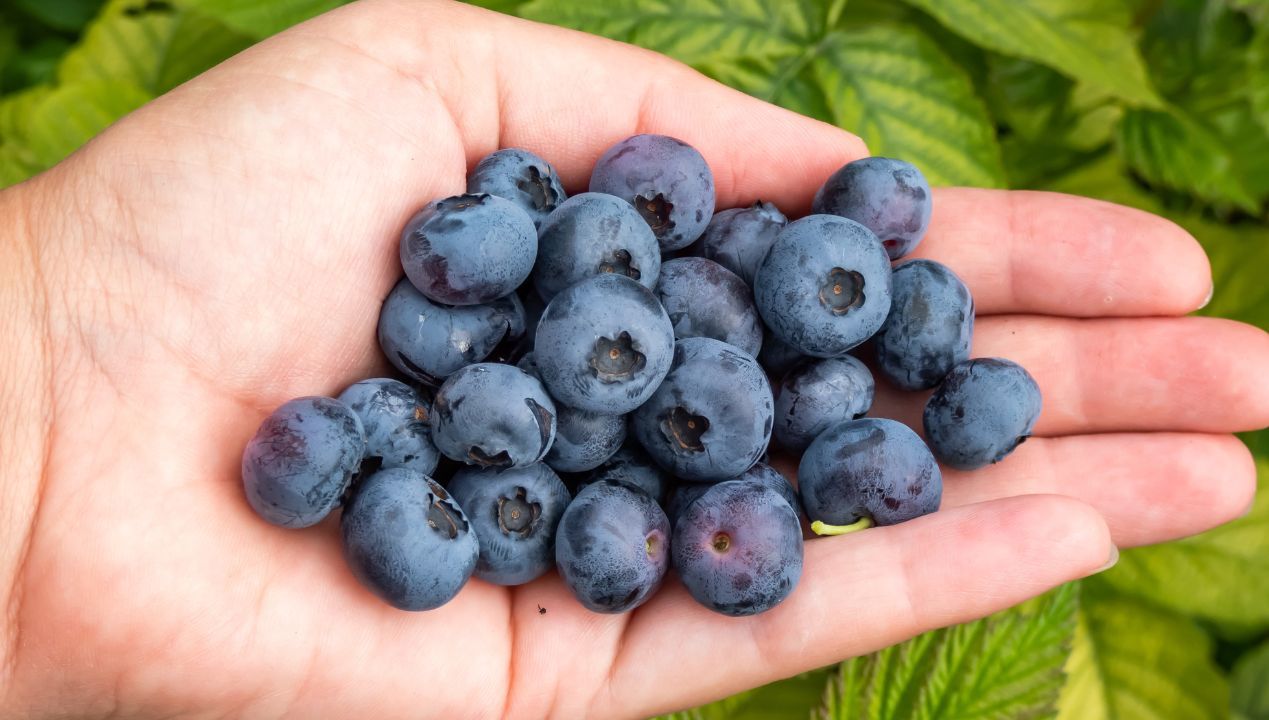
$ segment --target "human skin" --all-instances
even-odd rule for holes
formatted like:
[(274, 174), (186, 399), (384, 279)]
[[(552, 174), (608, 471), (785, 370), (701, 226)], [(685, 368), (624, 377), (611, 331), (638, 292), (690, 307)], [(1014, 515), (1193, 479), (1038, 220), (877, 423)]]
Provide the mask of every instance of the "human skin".
[[(793, 595), (769, 613), (738, 621), (697, 606), (674, 581), (632, 614), (600, 617), (579, 607), (554, 573), (516, 589), (473, 581), (447, 606), (421, 615), (392, 610), (358, 585), (340, 557), (336, 520), (297, 533), (268, 526), (249, 511), (238, 476), (241, 450), (267, 412), (294, 396), (337, 393), (353, 381), (390, 372), (374, 341), (379, 305), (400, 274), (396, 243), (401, 226), (425, 201), (462, 192), (465, 170), (497, 147), (522, 146), (554, 162), (570, 192), (584, 190), (594, 160), (616, 140), (642, 131), (673, 135), (699, 148), (714, 170), (720, 207), (746, 206), (760, 197), (799, 217), (822, 179), (866, 148), (843, 131), (761, 103), (653, 53), (456, 4), (369, 0), (330, 13), (264, 42), (127, 117), (54, 169), (0, 196), (0, 603), (0, 714), (9, 717), (639, 717), (688, 706), (991, 613), (1108, 565), (1116, 549), (1191, 535), (1243, 514), (1255, 489), (1254, 467), (1246, 448), (1229, 434), (1269, 424), (1269, 337), (1259, 329), (1224, 320), (1180, 317), (1200, 306), (1210, 290), (1210, 269), (1197, 243), (1173, 224), (1134, 210), (1050, 193), (937, 189), (929, 235), (914, 254), (948, 264), (974, 292), (980, 315), (973, 355), (1008, 357), (1029, 368), (1045, 395), (1036, 435), (1005, 462), (973, 473), (947, 472), (943, 510), (907, 523), (807, 543), (804, 575)], [(879, 391), (873, 413), (919, 425), (922, 396)]]

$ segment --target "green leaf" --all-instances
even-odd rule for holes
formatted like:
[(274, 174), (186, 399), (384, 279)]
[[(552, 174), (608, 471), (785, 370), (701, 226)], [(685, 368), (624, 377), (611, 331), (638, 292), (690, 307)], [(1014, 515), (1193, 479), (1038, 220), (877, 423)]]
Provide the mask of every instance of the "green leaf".
[(1069, 678), (1060, 695), (1058, 720), (1217, 720), (1227, 717), (1229, 697), (1228, 684), (1211, 658), (1212, 642), (1192, 621), (1134, 600), (1084, 592), (1074, 646), (1065, 669)]
[(518, 13), (521, 7), (525, 4), (526, 0), (463, 0), (465, 3), (502, 13), (514, 15)]
[(347, 0), (173, 0), (177, 6), (197, 10), (254, 39), (263, 39), (322, 13), (344, 4)]
[(1049, 65), (1072, 78), (1102, 87), (1125, 101), (1145, 106), (1158, 106), (1159, 98), (1153, 89), (1129, 28), (1130, 16), (1113, 0), (959, 0), (953, 3), (942, 0), (905, 0), (929, 13), (949, 28), (985, 48)]
[(56, 30), (67, 32), (77, 32), (93, 18), (103, 4), (103, 0), (14, 0), (15, 7), (47, 26)]
[(524, 17), (574, 28), (635, 44), (661, 52), (693, 65), (736, 59), (769, 58), (795, 54), (819, 40), (825, 32), (829, 13), (814, 0), (610, 0), (603, 2), (578, 2), (574, 0), (533, 0), (522, 7), (520, 14)]
[(1269, 22), (1260, 26), (1248, 51), (1248, 80), (1247, 85), (1252, 111), (1257, 121), (1265, 132), (1269, 132)]
[(978, 621), (928, 633), (900, 645), (844, 663), (834, 683), (830, 684), (821, 718), (825, 720), (895, 720), (899, 719), (962, 720), (981, 718), (1051, 718), (1063, 679), (1062, 671), (1074, 632), (1078, 593), (1077, 585), (1068, 585), (1015, 608)]
[(1232, 676), (1232, 707), (1242, 720), (1269, 720), (1269, 641), (1240, 658), (1234, 668)]
[(656, 720), (771, 720), (775, 718), (807, 718), (819, 702), (829, 673), (828, 668), (806, 673), (752, 690), (743, 692), (717, 702), (689, 710), (662, 716)]
[(111, 4), (99, 19), (88, 28), (83, 39), (63, 60), (58, 73), (60, 82), (99, 81), (129, 83), (157, 96), (249, 46), (252, 38), (228, 27), (219, 21), (195, 11), (179, 9), (162, 12), (131, 12), (133, 0), (123, 0)]
[(153, 95), (131, 84), (106, 81), (93, 81), (61, 86), (51, 91), (33, 108), (26, 140), (32, 156), (42, 169), (57, 163), (118, 119), (151, 99)]
[(1228, 143), (1219, 134), (1178, 109), (1163, 111), (1134, 109), (1125, 113), (1118, 135), (1119, 148), (1128, 165), (1150, 183), (1173, 190), (1191, 191), (1203, 200), (1235, 206), (1251, 213), (1258, 213), (1260, 202), (1250, 185), (1249, 177), (1254, 170), (1243, 165), (1246, 149), (1234, 143)]
[[(1115, 569), (1098, 577), (1097, 584), (1105, 585), (1121, 595), (1143, 599), (1170, 610), (1231, 628), (1237, 634), (1252, 628), (1269, 628), (1269, 526), (1269, 459), (1260, 459), (1256, 465), (1262, 482), (1253, 507), (1247, 516), (1197, 536), (1155, 546), (1124, 551)], [(1264, 297), (1263, 265), (1247, 265), (1245, 258), (1243, 268), (1250, 268), (1250, 274), (1261, 275), (1256, 295)], [(1217, 282), (1218, 294), (1228, 292)]]
[(823, 51), (811, 63), (835, 123), (862, 136), (873, 154), (901, 157), (919, 166), (934, 185), (967, 185), (996, 187), (1004, 185), (1004, 171), (993, 125), (967, 76), (919, 31), (905, 27), (883, 24), (831, 34), (823, 44)]

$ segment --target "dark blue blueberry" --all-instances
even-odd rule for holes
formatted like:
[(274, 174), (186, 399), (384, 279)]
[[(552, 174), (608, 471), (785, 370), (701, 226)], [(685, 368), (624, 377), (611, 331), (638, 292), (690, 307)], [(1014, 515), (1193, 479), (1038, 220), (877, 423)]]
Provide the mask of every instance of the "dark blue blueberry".
[(760, 461), (747, 471), (739, 476), (734, 480), (744, 480), (757, 482), (776, 491), (786, 500), (797, 515), (801, 516), (803, 512), (800, 498), (797, 491), (786, 477), (776, 469)]
[(664, 504), (674, 480), (652, 460), (642, 448), (635, 443), (629, 442), (598, 468), (580, 485), (579, 489), (593, 482), (610, 480), (624, 483), (640, 489), (647, 493), (660, 504)]
[[(543, 306), (526, 302), (518, 291), (482, 307), (491, 307), (507, 324), (507, 331), (503, 338), (484, 359), (491, 362), (514, 363), (531, 349), (536, 323)], [(539, 300), (534, 293), (528, 293), (534, 302)]]
[(677, 342), (671, 370), (655, 394), (632, 415), (632, 431), (651, 457), (676, 476), (686, 480), (705, 481), (731, 478), (749, 469), (765, 453), (770, 437), (773, 419), (773, 398), (766, 375), (751, 356), (732, 346), (711, 338), (690, 338)]
[(776, 399), (773, 438), (782, 447), (797, 454), (804, 451), (820, 432), (840, 422), (860, 418), (872, 407), (875, 386), (872, 375), (863, 363), (850, 355), (837, 358), (813, 359), (802, 363), (785, 375)]
[(891, 268), (886, 253), (873, 233), (854, 221), (830, 215), (812, 215), (788, 224), (779, 234), (758, 272), (755, 283), (755, 301), (763, 319), (774, 334), (802, 353), (818, 357), (838, 356), (870, 338), (884, 322), (891, 304)]
[(404, 468), (379, 470), (358, 484), (342, 514), (341, 527), (345, 558), (355, 577), (367, 588), (393, 607), (413, 611), (434, 609), (446, 603), (458, 593), (472, 574), (478, 555), (478, 541), (463, 510), (442, 487), (423, 474)]
[(713, 487), (713, 483), (683, 483), (675, 487), (666, 507), (666, 511), (671, 527), (675, 527), (690, 504), (703, 495), (709, 488)]
[(535, 343), (535, 361), (544, 383), (554, 397), (564, 404), (593, 412), (618, 415), (627, 413), (645, 402), (657, 388), (668, 371), (673, 353), (673, 328), (665, 311), (650, 290), (623, 275), (604, 274), (587, 279), (560, 292), (549, 304), (539, 323)]
[(614, 613), (629, 611), (644, 603), (659, 587), (668, 566), (670, 531), (665, 513), (648, 494), (615, 481), (600, 481), (583, 488), (565, 510), (556, 538), (556, 564), (562, 578), (583, 606), (595, 612)]
[(470, 305), (487, 303), (513, 293), (530, 274), (537, 253), (537, 236), (532, 219), (515, 203), (492, 194), (454, 196), (431, 203), (412, 217), (403, 230), (400, 245), (400, 258), (407, 277), (422, 294), (435, 302), (451, 305)]
[(677, 139), (660, 135), (644, 134), (630, 137), (610, 147), (595, 164), (588, 190), (617, 196), (631, 203), (653, 230), (664, 252), (687, 247), (702, 234), (711, 219), (715, 205), (715, 190), (713, 176), (707, 163), (696, 149)]
[(559, 472), (581, 472), (594, 469), (609, 459), (624, 443), (627, 433), (626, 417), (595, 413), (558, 404), (557, 432), (554, 444), (545, 458), (545, 462)]
[(749, 616), (769, 610), (787, 598), (799, 582), (803, 564), (803, 543), (801, 527), (796, 513), (780, 493), (757, 481), (735, 480), (715, 484), (688, 506), (674, 527), (672, 544), (674, 567), (691, 595), (705, 607), (728, 616)]
[(870, 157), (848, 163), (832, 175), (816, 193), (811, 210), (815, 213), (839, 215), (863, 224), (881, 239), (890, 259), (898, 259), (910, 253), (924, 237), (932, 213), (932, 195), (927, 181), (918, 168), (904, 161), (881, 157)]
[(517, 316), (518, 300), (504, 298), (488, 305), (450, 307), (433, 303), (417, 291), (406, 279), (397, 283), (382, 305), (378, 327), (378, 339), (385, 356), (399, 371), (419, 382), (433, 387), (464, 366), (484, 360), (508, 334)]
[(864, 418), (838, 424), (821, 433), (803, 454), (798, 471), (799, 493), (813, 530), (821, 534), (836, 534), (861, 519), (879, 525), (891, 525), (936, 511), (941, 501), (942, 483), (940, 470), (929, 450), (918, 435), (905, 425), (889, 419)]
[(954, 365), (968, 360), (974, 320), (974, 304), (968, 289), (950, 269), (937, 262), (921, 259), (903, 263), (893, 271), (891, 309), (886, 321), (875, 337), (878, 370), (898, 388), (911, 391), (929, 389), (940, 383)]
[(651, 289), (655, 288), (661, 267), (660, 249), (652, 231), (630, 204), (619, 198), (601, 193), (584, 193), (571, 198), (552, 213), (542, 225), (539, 234), (539, 249), (533, 279), (540, 296), (548, 301), (565, 288), (594, 275), (613, 273), (626, 276)]
[(752, 288), (758, 268), (779, 232), (787, 222), (786, 217), (771, 203), (759, 201), (746, 208), (736, 208), (720, 211), (713, 216), (700, 241), (699, 254), (722, 265), (740, 277)]
[(367, 440), (365, 458), (379, 458), (381, 468), (406, 467), (430, 476), (436, 468), (440, 455), (432, 442), (429, 420), (431, 405), (411, 387), (395, 379), (377, 378), (358, 382), (348, 387), (338, 398), (357, 414), (365, 431)]
[(241, 465), (242, 480), (249, 504), (263, 519), (275, 525), (291, 528), (304, 528), (320, 522), (337, 506), (361, 464), (366, 442), (361, 422), (352, 410), (338, 400), (322, 397), (303, 397), (286, 402), (266, 418), (245, 448)]
[(494, 152), (482, 158), (467, 177), (467, 193), (472, 194), (489, 194), (506, 199), (520, 206), (539, 227), (548, 214), (565, 201), (566, 195), (557, 173), (551, 165), (535, 154), (519, 148), (506, 148)]
[(556, 407), (537, 379), (514, 366), (490, 363), (469, 365), (451, 376), (435, 394), (431, 419), (433, 440), (440, 452), (453, 459), (469, 464), (495, 468), (524, 467), (542, 460), (552, 445), (556, 432)]
[(491, 468), (465, 468), (457, 471), (449, 483), (448, 490), (467, 516), (479, 541), (480, 550), (475, 572), (476, 577), (498, 585), (521, 585), (537, 578), (553, 567), (556, 530), (571, 496), (561, 479), (548, 466), (535, 464), (527, 467), (502, 470)]
[(751, 290), (741, 278), (717, 263), (703, 258), (685, 257), (664, 262), (656, 294), (672, 321), (676, 340), (694, 337), (709, 337), (726, 342), (754, 356), (758, 354), (763, 341), (763, 326), (753, 302)]
[(926, 404), (923, 419), (926, 437), (933, 452), (945, 464), (956, 469), (972, 470), (1000, 461), (1030, 436), (1042, 409), (1041, 393), (1036, 382), (1023, 367), (1010, 361), (996, 358), (980, 358), (961, 363), (954, 367)]
[(765, 336), (758, 358), (759, 362), (772, 378), (779, 379), (808, 357), (783, 341), (772, 333), (768, 331)]

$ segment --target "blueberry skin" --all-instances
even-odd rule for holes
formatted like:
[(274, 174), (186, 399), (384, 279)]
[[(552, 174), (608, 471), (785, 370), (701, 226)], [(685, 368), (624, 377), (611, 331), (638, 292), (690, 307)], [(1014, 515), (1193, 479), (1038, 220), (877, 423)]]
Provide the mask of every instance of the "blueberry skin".
[(672, 528), (676, 527), (687, 508), (698, 498), (711, 488), (715, 484), (697, 483), (683, 483), (675, 488), (666, 506), (666, 512)]
[(606, 415), (559, 405), (557, 409), (557, 431), (554, 443), (545, 457), (545, 462), (558, 472), (581, 472), (594, 469), (609, 459), (624, 444), (627, 433), (627, 424), (625, 416)]
[(673, 483), (673, 478), (658, 466), (637, 443), (630, 442), (621, 448), (579, 485), (578, 490), (594, 482), (609, 480), (624, 483), (642, 490), (650, 495), (656, 501), (664, 506)]
[(475, 577), (495, 584), (509, 586), (527, 583), (546, 573), (554, 565), (554, 546), (557, 527), (571, 496), (563, 482), (550, 468), (542, 464), (535, 464), (527, 467), (503, 470), (491, 468), (463, 468), (455, 473), (448, 486), (448, 490), (467, 515), (480, 546)]
[(801, 516), (803, 512), (800, 498), (797, 491), (786, 477), (776, 469), (764, 463), (759, 462), (734, 480), (757, 482), (777, 492), (787, 502), (797, 515)]
[(740, 277), (716, 262), (704, 258), (684, 257), (664, 262), (656, 294), (672, 321), (676, 340), (694, 337), (709, 337), (726, 342), (754, 356), (758, 354), (763, 341), (763, 326), (752, 299), (752, 291)]
[(669, 369), (674, 347), (673, 328), (665, 311), (651, 291), (637, 282), (621, 275), (604, 273), (571, 286), (551, 299), (539, 323), (534, 347), (535, 360), (544, 383), (552, 395), (563, 404), (588, 411), (613, 415), (625, 414), (643, 404), (659, 386)]
[(481, 363), (465, 367), (447, 379), (434, 396), (431, 424), (433, 440), (440, 452), (453, 460), (484, 467), (525, 467), (541, 461), (551, 447), (556, 433), (556, 407), (538, 380), (514, 366), (491, 363)]
[(247, 500), (258, 515), (269, 523), (288, 528), (305, 528), (320, 522), (337, 506), (359, 468), (366, 445), (366, 438), (361, 422), (355, 413), (342, 402), (326, 397), (301, 397), (286, 402), (265, 419), (244, 449), (241, 470)]
[(761, 316), (773, 333), (803, 354), (819, 357), (831, 357), (841, 355), (871, 337), (884, 322), (891, 305), (891, 268), (886, 253), (873, 233), (854, 221), (830, 215), (811, 215), (791, 223), (782, 230), (759, 269), (755, 283), (755, 301)]
[(668, 520), (659, 505), (646, 493), (614, 481), (601, 481), (589, 485), (579, 492), (565, 510), (557, 532), (555, 552), (556, 564), (562, 578), (583, 606), (597, 613), (619, 613), (634, 609), (650, 598), (659, 586), (668, 567), (670, 531)]
[(497, 196), (513, 202), (526, 212), (536, 227), (540, 227), (544, 219), (567, 198), (557, 173), (551, 165), (535, 154), (521, 148), (503, 148), (483, 157), (467, 177), (467, 194), (487, 194)]
[(516, 204), (503, 198), (486, 194), (456, 196), (433, 202), (423, 208), (406, 225), (401, 236), (400, 257), (406, 276), (422, 294), (437, 303), (462, 306), (487, 303), (513, 293), (530, 274), (537, 252), (537, 234), (532, 219)]
[(674, 528), (671, 545), (674, 567), (691, 595), (705, 607), (728, 616), (749, 616), (770, 610), (788, 597), (800, 579), (803, 563), (803, 543), (801, 527), (797, 515), (780, 493), (757, 481), (735, 480), (715, 484), (688, 506)]
[(728, 209), (715, 213), (699, 242), (699, 255), (718, 263), (734, 273), (752, 287), (759, 267), (779, 232), (788, 223), (787, 219), (776, 206), (768, 202), (758, 201), (749, 207)]
[(390, 292), (381, 309), (377, 333), (381, 349), (389, 361), (405, 375), (423, 384), (434, 387), (462, 367), (484, 360), (509, 333), (517, 315), (518, 300), (505, 298), (488, 305), (450, 307), (433, 303), (416, 290), (407, 280), (403, 279)]
[(808, 519), (832, 525), (848, 525), (863, 517), (870, 517), (877, 525), (891, 525), (936, 511), (941, 501), (942, 479), (937, 463), (919, 436), (904, 424), (888, 419), (865, 418), (837, 424), (820, 434), (803, 454), (798, 471), (799, 491)]
[(712, 173), (707, 163), (695, 148), (677, 139), (663, 135), (643, 134), (630, 137), (610, 147), (595, 164), (588, 190), (617, 196), (633, 205), (655, 233), (662, 251), (672, 251), (687, 247), (703, 233), (712, 216), (715, 205), (715, 188)]
[(923, 416), (926, 437), (933, 452), (945, 465), (962, 470), (974, 470), (1000, 461), (1030, 436), (1041, 411), (1042, 399), (1038, 384), (1023, 367), (1006, 359), (980, 358), (961, 363), (954, 367), (928, 401)]
[(772, 378), (778, 379), (782, 377), (799, 364), (809, 358), (772, 333), (767, 332), (757, 359)]
[(949, 268), (937, 262), (922, 259), (905, 262), (894, 269), (892, 279), (892, 305), (886, 321), (875, 337), (878, 370), (897, 388), (912, 391), (928, 389), (937, 386), (953, 367), (969, 358), (974, 319), (974, 304), (968, 288)]
[(533, 274), (534, 285), (542, 298), (548, 302), (560, 291), (588, 277), (605, 273), (614, 273), (624, 275), (651, 289), (655, 288), (661, 269), (661, 255), (657, 240), (651, 229), (629, 203), (611, 195), (587, 192), (573, 197), (551, 213), (539, 230), (539, 251)]
[(411, 387), (397, 380), (385, 378), (375, 378), (354, 383), (338, 396), (338, 400), (346, 404), (359, 418), (365, 431), (367, 442), (364, 454), (366, 458), (378, 457), (381, 461), (379, 468), (405, 467), (432, 476), (441, 455), (432, 442), (429, 422), (430, 404)]
[(707, 481), (728, 479), (748, 470), (767, 450), (773, 423), (773, 397), (765, 373), (751, 356), (732, 346), (711, 338), (690, 338), (677, 342), (671, 370), (655, 394), (632, 415), (632, 431), (651, 457), (675, 476), (690, 481)]
[(477, 562), (478, 542), (466, 515), (446, 490), (425, 475), (406, 468), (393, 468), (378, 471), (358, 484), (342, 515), (341, 526), (344, 553), (347, 564), (361, 584), (393, 607), (409, 611), (430, 610), (441, 606), (457, 595), (472, 574)]
[(820, 432), (840, 422), (860, 418), (870, 410), (874, 398), (875, 384), (872, 375), (863, 363), (850, 355), (837, 358), (813, 359), (802, 363), (785, 375), (776, 400), (773, 439), (782, 447), (795, 453), (804, 451)]
[(918, 168), (905, 161), (881, 157), (868, 157), (848, 163), (829, 177), (813, 199), (812, 212), (837, 215), (851, 219), (864, 225), (880, 238), (890, 259), (896, 260), (910, 253), (926, 234), (932, 211), (932, 196), (928, 182)]

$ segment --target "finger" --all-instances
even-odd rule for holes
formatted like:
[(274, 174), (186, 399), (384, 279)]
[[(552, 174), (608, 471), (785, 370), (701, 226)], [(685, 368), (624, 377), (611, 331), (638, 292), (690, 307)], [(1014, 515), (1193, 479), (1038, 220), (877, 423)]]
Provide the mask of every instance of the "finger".
[(852, 536), (809, 541), (801, 583), (785, 602), (767, 613), (743, 620), (718, 615), (696, 604), (679, 583), (668, 583), (655, 600), (635, 613), (613, 666), (608, 691), (598, 697), (590, 713), (603, 718), (622, 712), (647, 715), (697, 704), (899, 642), (924, 631), (974, 619), (1011, 606), (1062, 583), (1091, 574), (1106, 565), (1115, 552), (1101, 515), (1083, 503), (1056, 496), (1028, 496), (951, 509), (895, 526), (874, 529)]
[(1211, 270), (1203, 249), (1190, 234), (1169, 220), (1138, 210), (1101, 201), (1055, 193), (948, 188), (936, 190), (929, 233), (912, 256), (932, 258), (950, 266), (970, 287), (979, 313), (1030, 313), (1069, 316), (1182, 315), (1203, 305), (1211, 289)]
[(1256, 488), (1256, 470), (1248, 448), (1234, 436), (1172, 433), (1087, 435), (1029, 440), (1003, 462), (969, 473), (945, 469), (943, 507), (955, 507), (1007, 497), (1034, 494), (1061, 494), (1089, 504), (1103, 514), (1118, 548), (1156, 543), (1196, 534), (1243, 515), (1251, 504)]
[[(983, 317), (976, 325), (972, 351), (973, 357), (1003, 357), (1023, 365), (1039, 383), (1044, 405), (1034, 434), (1047, 436), (1096, 432), (1171, 430), (1211, 433), (1224, 433), (1257, 430), (1269, 424), (1269, 386), (1263, 373), (1269, 365), (1269, 334), (1255, 327), (1222, 319), (1204, 317), (1082, 320), (1028, 316)], [(899, 419), (915, 428), (921, 428), (921, 413), (929, 393), (902, 393), (879, 381), (872, 414)]]
[[(344, 13), (334, 13), (309, 29), (353, 44), (406, 73), (415, 74), (443, 98), (464, 141), (469, 166), (499, 147), (524, 147), (551, 161), (571, 191), (585, 190), (595, 160), (612, 144), (636, 132), (674, 135), (700, 150), (714, 171), (719, 208), (743, 205), (762, 197), (793, 213), (805, 211), (818, 184), (844, 163), (867, 154), (862, 141), (843, 130), (778, 107), (722, 85), (669, 58), (633, 46), (566, 29), (523, 21), (461, 4), (370, 2), (348, 9), (347, 15), (359, 14), (359, 22), (349, 22)], [(451, 28), (480, 28), (480, 32), (452, 32)]]

